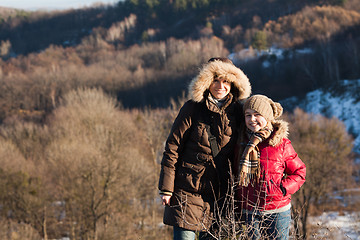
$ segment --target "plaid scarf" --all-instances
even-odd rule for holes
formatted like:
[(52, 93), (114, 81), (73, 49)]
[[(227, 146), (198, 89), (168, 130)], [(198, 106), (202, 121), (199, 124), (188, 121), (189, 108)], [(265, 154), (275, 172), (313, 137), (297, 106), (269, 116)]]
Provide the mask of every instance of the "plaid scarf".
[(268, 124), (267, 126), (260, 130), (256, 132), (252, 132), (248, 129), (247, 133), (249, 140), (247, 144), (246, 144), (244, 149), (240, 149), (238, 158), (239, 166), (239, 170), (238, 174), (239, 180), (239, 185), (245, 187), (250, 183), (252, 179), (255, 179), (258, 184), (260, 176), (260, 161), (259, 150), (257, 146), (258, 144), (266, 139), (271, 135), (272, 131), (272, 125)]

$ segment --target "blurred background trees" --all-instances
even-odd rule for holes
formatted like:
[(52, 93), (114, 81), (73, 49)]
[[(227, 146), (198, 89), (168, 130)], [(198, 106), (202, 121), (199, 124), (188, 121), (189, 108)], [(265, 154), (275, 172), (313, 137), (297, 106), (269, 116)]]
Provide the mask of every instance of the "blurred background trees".
[[(155, 240), (159, 235), (158, 225), (162, 217), (159, 213), (160, 206), (156, 187), (159, 169), (158, 160), (165, 134), (168, 130), (170, 111), (139, 111), (131, 112), (118, 106), (116, 100), (97, 89), (80, 88), (68, 92), (62, 99), (59, 105), (47, 119), (42, 127), (17, 120), (10, 120), (1, 130), (1, 146), (0, 150), (1, 162), (1, 178), (0, 189), (1, 193), (2, 215), (6, 219), (31, 225), (43, 238), (58, 238), (67, 233), (71, 239), (136, 239), (140, 236)], [(165, 122), (161, 131), (161, 122)], [(163, 230), (161, 234), (167, 234)]]
[[(31, 12), (0, 9), (0, 239), (46, 239), (66, 237), (73, 239), (168, 239), (171, 235), (168, 227), (162, 225), (162, 210), (157, 191), (159, 165), (165, 140), (179, 108), (187, 98), (187, 86), (198, 70), (209, 58), (246, 52), (245, 58), (235, 62), (250, 79), (254, 93), (266, 94), (277, 100), (303, 95), (314, 89), (329, 88), (333, 91), (342, 91), (334, 86), (342, 79), (360, 79), (360, 43), (359, 39), (360, 7), (358, 0), (334, 1), (295, 0), (290, 2), (281, 0), (223, 1), (216, 0), (146, 1), (125, 0), (115, 5), (73, 10), (48, 12)], [(338, 120), (312, 115), (297, 110), (287, 116), (291, 125), (290, 136), (295, 148), (308, 167), (307, 181), (293, 201), (297, 237), (309, 236), (312, 230), (307, 228), (307, 215), (317, 213), (316, 209), (330, 208), (331, 194), (342, 186), (351, 186), (352, 163), (351, 140), (344, 127)], [(268, 47), (281, 48), (282, 55), (272, 54)], [(269, 55), (251, 58), (267, 50)], [(298, 54), (298, 50), (310, 50), (305, 54)]]
[(306, 181), (297, 193), (292, 197), (292, 216), (294, 221), (295, 233), (296, 239), (305, 239), (309, 236), (308, 217), (312, 214), (316, 214), (325, 210), (327, 204), (333, 200), (333, 194), (340, 190), (352, 188), (355, 183), (353, 176), (355, 168), (352, 151), (353, 145), (353, 139), (347, 131), (343, 123), (334, 118), (330, 119), (320, 115), (307, 114), (297, 107), (292, 115), (287, 115), (287, 119), (290, 123), (290, 138), (299, 156), (306, 165)]
[[(15, 118), (10, 119), (0, 128), (0, 165), (1, 217), (8, 222), (7, 234), (32, 234), (47, 239), (65, 236), (75, 239), (137, 239), (141, 237), (148, 239), (169, 238), (169, 227), (158, 227), (162, 220), (162, 207), (158, 197), (157, 186), (159, 168), (164, 142), (179, 108), (185, 100), (185, 97), (173, 102), (173, 108), (149, 110), (125, 110), (117, 101), (102, 90), (94, 88), (81, 88), (67, 92), (43, 124), (25, 122)], [(308, 234), (307, 219), (310, 213), (316, 213), (315, 209), (326, 206), (333, 192), (353, 185), (353, 168), (351, 154), (352, 140), (341, 121), (307, 114), (298, 109), (292, 114), (288, 114), (286, 118), (290, 123), (290, 137), (298, 154), (307, 166), (307, 182), (293, 198), (293, 214), (297, 238), (303, 238)], [(15, 222), (28, 226), (26, 231), (22, 233), (11, 228)]]

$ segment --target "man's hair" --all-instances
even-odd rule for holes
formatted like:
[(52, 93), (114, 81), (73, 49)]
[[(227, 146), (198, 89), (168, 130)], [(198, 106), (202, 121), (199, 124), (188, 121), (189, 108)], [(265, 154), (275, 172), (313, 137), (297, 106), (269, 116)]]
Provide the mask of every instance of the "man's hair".
[(234, 63), (229, 59), (224, 57), (212, 57), (214, 58), (210, 58), (208, 61), (208, 63), (216, 61), (220, 61), (232, 64)]

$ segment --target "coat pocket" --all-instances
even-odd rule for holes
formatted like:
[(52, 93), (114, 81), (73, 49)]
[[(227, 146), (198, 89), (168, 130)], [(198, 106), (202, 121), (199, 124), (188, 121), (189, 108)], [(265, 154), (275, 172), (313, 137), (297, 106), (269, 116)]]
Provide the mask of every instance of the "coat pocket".
[(189, 162), (183, 162), (176, 174), (175, 182), (175, 186), (179, 189), (181, 189), (189, 192), (196, 193), (198, 192), (201, 186), (201, 178), (204, 174), (205, 170), (205, 166), (204, 165), (188, 163)]
[(280, 187), (280, 182), (279, 184), (275, 183), (273, 179), (270, 179), (267, 183), (266, 191), (267, 195), (267, 199), (271, 201), (277, 200), (281, 200), (283, 198), (283, 194)]

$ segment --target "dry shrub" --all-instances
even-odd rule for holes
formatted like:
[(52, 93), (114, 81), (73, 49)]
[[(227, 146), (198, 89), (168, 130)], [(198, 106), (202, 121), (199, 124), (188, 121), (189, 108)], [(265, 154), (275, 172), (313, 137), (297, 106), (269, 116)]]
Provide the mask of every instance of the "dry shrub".
[(0, 100), (4, 102), (2, 110), (6, 112), (6, 117), (10, 115), (18, 115), (16, 111), (19, 111), (19, 109), (32, 111), (34, 109), (47, 111), (55, 107), (59, 94), (66, 92), (70, 89), (76, 87), (82, 83), (78, 80), (82, 78), (76, 73), (83, 68), (81, 61), (73, 50), (51, 47), (39, 54), (31, 54), (26, 57), (22, 57), (14, 58), (4, 64), (3, 69), (5, 76), (0, 80), (4, 94)]
[(8, 220), (1, 220), (0, 223), (0, 239), (5, 240), (15, 240), (19, 239), (24, 240), (38, 240), (42, 239), (41, 237), (36, 230), (29, 225), (24, 223), (18, 223), (14, 221)]
[(175, 118), (172, 113), (172, 111), (169, 107), (169, 109), (146, 109), (142, 111), (133, 110), (132, 113), (133, 115), (137, 116), (135, 123), (144, 133), (146, 137), (146, 141), (147, 141), (151, 149), (151, 159), (153, 159), (153, 164), (158, 166), (156, 167), (160, 167), (159, 163), (160, 163), (164, 146), (165, 141)]
[(307, 114), (300, 109), (296, 109), (291, 120), (291, 127), (290, 136), (299, 155), (309, 167), (307, 169), (307, 181), (306, 185), (311, 184), (308, 188), (312, 186), (314, 192), (316, 192), (318, 197), (323, 196), (327, 193), (337, 189), (340, 186), (346, 186), (351, 178), (352, 174), (352, 162), (351, 153), (353, 145), (353, 138), (347, 133), (345, 125), (339, 120), (335, 118), (329, 119), (320, 115), (315, 115)]
[(358, 0), (348, 0), (344, 3), (343, 7), (346, 9), (355, 11), (360, 12), (360, 6)]
[(142, 133), (134, 125), (132, 117), (128, 112), (119, 110), (116, 106), (116, 101), (100, 90), (92, 89), (81, 89), (72, 91), (65, 95), (60, 107), (56, 109), (50, 122), (50, 129), (52, 140), (46, 151), (50, 165), (49, 170), (53, 177), (52, 181), (57, 188), (58, 199), (66, 201), (68, 221), (77, 221), (75, 236), (97, 236), (99, 225), (106, 229), (113, 223), (106, 221), (114, 214), (127, 218), (127, 228), (134, 228), (134, 222), (147, 219), (146, 207), (147, 209), (146, 199), (153, 200), (153, 175), (154, 169), (150, 161), (145, 159), (143, 149), (147, 149)]
[(224, 46), (224, 44), (223, 40), (217, 37), (213, 37), (209, 38), (204, 38), (200, 39), (201, 49), (200, 53), (198, 53), (202, 56), (202, 60), (206, 61), (211, 58), (215, 56), (224, 56), (224, 57), (228, 56), (229, 52), (228, 51)]
[[(35, 53), (10, 59), (1, 64), (0, 92), (4, 93), (0, 97), (0, 120), (13, 115), (17, 115), (20, 110), (32, 111), (36, 109), (44, 114), (51, 112), (59, 103), (59, 99), (69, 91), (80, 88), (101, 88), (114, 96), (122, 92), (140, 89), (145, 86), (153, 84), (159, 84), (164, 81), (179, 81), (195, 73), (200, 64), (215, 56), (228, 56), (227, 51), (222, 40), (215, 37), (196, 40), (178, 40), (171, 38), (163, 42), (151, 43), (140, 45), (134, 45), (126, 49), (116, 49), (114, 45), (107, 43), (99, 33), (83, 41), (79, 46), (67, 48), (52, 46), (39, 53)], [(162, 84), (164, 88), (163, 92), (169, 90), (168, 84)], [(156, 94), (156, 88), (149, 93)], [(42, 121), (42, 117), (37, 121)]]
[(306, 166), (306, 181), (297, 193), (293, 197), (293, 214), (298, 217), (294, 219), (295, 221), (296, 236), (307, 236), (307, 218), (310, 212), (312, 206), (317, 208), (328, 201), (334, 191), (352, 186), (353, 182), (352, 174), (353, 168), (353, 160), (351, 154), (353, 143), (353, 139), (347, 132), (344, 124), (335, 118), (329, 119), (320, 115), (307, 114), (300, 109), (295, 109), (294, 114), (289, 117), (290, 127), (290, 138), (296, 151)]
[(306, 7), (301, 11), (295, 14), (279, 18), (277, 21), (270, 21), (266, 23), (264, 28), (272, 42), (281, 45), (282, 47), (289, 48), (304, 43), (305, 41), (316, 40), (328, 40), (332, 35), (344, 30), (349, 27), (359, 24), (360, 20), (360, 14), (352, 10), (347, 10), (340, 7), (328, 6), (317, 6), (315, 7)]
[[(17, 155), (18, 151), (24, 162), (28, 162), (28, 164), (35, 164), (39, 165), (44, 159), (43, 155), (44, 149), (47, 144), (49, 140), (48, 131), (46, 126), (41, 126), (35, 123), (21, 121), (16, 118), (10, 118), (5, 120), (0, 130), (0, 135), (6, 140), (8, 145), (11, 143), (14, 147), (9, 146), (8, 153), (10, 157), (10, 151)], [(21, 164), (18, 161), (17, 164)]]
[(134, 14), (130, 14), (129, 17), (125, 17), (123, 21), (117, 22), (112, 24), (112, 25), (107, 31), (106, 36), (106, 40), (110, 42), (125, 42), (127, 33), (136, 27), (137, 20), (137, 16)]
[[(39, 233), (43, 233), (43, 208), (46, 204), (46, 198), (44, 194), (47, 191), (43, 188), (40, 168), (41, 168), (40, 164), (35, 165), (33, 161), (26, 159), (11, 139), (5, 139), (1, 138), (0, 143), (0, 197), (1, 210), (0, 213), (3, 222), (7, 222), (7, 227), (6, 231), (5, 228), (0, 230), (0, 235), (4, 234), (12, 237), (9, 239), (39, 239), (38, 237)], [(0, 237), (2, 239), (7, 239), (9, 238), (4, 238)]]
[(242, 26), (240, 25), (238, 25), (233, 28), (227, 25), (223, 25), (225, 26), (222, 26), (221, 36), (225, 41), (226, 45), (232, 48), (238, 44), (240, 44), (244, 34), (243, 31), (244, 31)]
[(26, 160), (17, 147), (11, 141), (1, 138), (0, 141), (0, 161), (1, 169), (5, 171), (16, 172), (20, 171), (21, 172), (28, 172), (33, 171), (34, 166), (31, 162)]
[(180, 72), (184, 72), (188, 71), (192, 72), (201, 64), (205, 62), (212, 57), (217, 56), (227, 56), (228, 52), (224, 46), (224, 42), (220, 39), (216, 37), (210, 38), (202, 38), (198, 41), (190, 40), (185, 42), (182, 40), (169, 39), (166, 43), (166, 47), (167, 59), (166, 63), (167, 65), (167, 70), (175, 73)]

